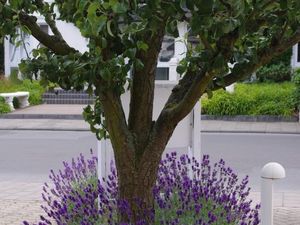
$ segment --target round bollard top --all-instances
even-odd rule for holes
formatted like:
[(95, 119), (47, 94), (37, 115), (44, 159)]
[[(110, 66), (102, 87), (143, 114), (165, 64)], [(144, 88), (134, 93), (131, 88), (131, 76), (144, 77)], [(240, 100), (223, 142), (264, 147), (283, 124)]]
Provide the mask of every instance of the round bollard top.
[(265, 179), (280, 179), (285, 178), (286, 174), (285, 175), (285, 170), (281, 164), (274, 162), (269, 162), (271, 163), (267, 163), (262, 169), (261, 173), (261, 177)]

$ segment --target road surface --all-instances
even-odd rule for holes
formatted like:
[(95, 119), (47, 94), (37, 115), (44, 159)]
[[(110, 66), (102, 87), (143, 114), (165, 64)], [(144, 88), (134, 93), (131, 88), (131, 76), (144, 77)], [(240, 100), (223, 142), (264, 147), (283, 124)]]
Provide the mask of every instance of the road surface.
[[(89, 132), (61, 131), (1, 131), (0, 132), (0, 181), (10, 180), (24, 182), (42, 182), (47, 180), (50, 169), (61, 169), (62, 161), (70, 159), (82, 153), (89, 155), (90, 149), (96, 150), (97, 141), (94, 135)], [(204, 154), (209, 154), (214, 162), (221, 158), (241, 176), (248, 174), (250, 177), (250, 184), (254, 190), (259, 190), (260, 181), (259, 178), (261, 167), (266, 163), (272, 161), (276, 161), (282, 164), (286, 168), (287, 174), (287, 178), (281, 181), (276, 185), (277, 191), (300, 191), (300, 135), (272, 134), (249, 134), (227, 133), (202, 133), (202, 150)]]
[(94, 150), (96, 155), (96, 150), (97, 142), (95, 137), (96, 136), (89, 132), (55, 131), (0, 131), (0, 181), (11, 180), (21, 182), (43, 182), (47, 180), (50, 169), (56, 170), (62, 167), (62, 162), (66, 160), (68, 161), (82, 153), (85, 155), (90, 155), (90, 149)]
[(241, 176), (250, 175), (250, 185), (254, 190), (259, 191), (260, 189), (260, 170), (266, 163), (274, 161), (280, 163), (285, 167), (287, 176), (285, 179), (277, 181), (275, 187), (275, 191), (300, 191), (300, 135), (282, 134), (248, 134), (226, 133), (202, 133), (202, 152), (205, 154), (209, 154), (214, 161), (223, 158), (228, 165)]

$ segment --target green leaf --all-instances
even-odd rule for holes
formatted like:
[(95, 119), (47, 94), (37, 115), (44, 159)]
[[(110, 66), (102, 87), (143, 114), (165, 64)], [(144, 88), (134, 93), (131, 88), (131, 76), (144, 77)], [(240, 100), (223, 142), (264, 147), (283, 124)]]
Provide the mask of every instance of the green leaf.
[(97, 17), (96, 13), (98, 8), (100, 7), (100, 4), (98, 2), (94, 2), (90, 4), (87, 11), (88, 12), (87, 17), (91, 24), (95, 19), (95, 17)]
[[(97, 14), (97, 9), (98, 11), (100, 7), (99, 3), (93, 2), (95, 3), (90, 4), (90, 5), (87, 11), (88, 11), (88, 13), (87, 17), (92, 29), (92, 33), (95, 35), (96, 35), (102, 30), (105, 25), (107, 21), (107, 16), (103, 14), (99, 16)], [(82, 32), (87, 28), (85, 27), (83, 27)], [(84, 32), (84, 33), (88, 33), (88, 30)]]
[(142, 50), (147, 51), (149, 47), (146, 43), (142, 41), (138, 41), (137, 44), (138, 49)]
[(126, 13), (127, 9), (126, 5), (123, 3), (118, 2), (116, 3), (112, 6), (112, 8), (113, 12), (119, 14)]
[(97, 27), (97, 32), (100, 32), (103, 28), (105, 25), (107, 21), (107, 16), (105, 15), (101, 15), (96, 21), (97, 22), (96, 24), (98, 28)]
[(187, 8), (186, 0), (181, 0), (180, 2), (180, 6), (182, 10), (186, 10)]
[(225, 62), (224, 58), (222, 54), (219, 54), (216, 58), (213, 64), (213, 68), (216, 69), (222, 68), (225, 64)]
[(108, 68), (106, 67), (102, 69), (101, 68), (100, 74), (103, 79), (107, 81), (110, 80), (112, 74)]
[(109, 20), (107, 23), (107, 31), (110, 36), (114, 37), (114, 34), (112, 33), (111, 26), (112, 20)]
[(137, 59), (134, 61), (134, 65), (137, 70), (138, 71), (144, 68), (144, 65), (141, 60)]
[(211, 89), (207, 89), (206, 92), (209, 100), (210, 99), (213, 97), (213, 93)]
[(107, 46), (107, 41), (103, 36), (101, 39), (101, 46), (102, 48), (106, 48)]
[(211, 14), (213, 8), (214, 2), (214, 0), (197, 0), (199, 1), (195, 1), (195, 3), (199, 11), (199, 14), (202, 15), (207, 15)]
[(284, 10), (288, 9), (287, 8), (287, 4), (288, 6), (287, 0), (280, 0), (280, 8)]
[(167, 23), (166, 29), (167, 33), (168, 33), (175, 38), (177, 38), (179, 35), (177, 25), (177, 20), (172, 20), (174, 21), (169, 21), (171, 22)]
[(126, 56), (132, 59), (133, 58), (135, 58), (136, 52), (136, 48), (129, 48), (131, 49), (127, 49), (126, 54)]
[(181, 76), (186, 70), (186, 66), (184, 65), (178, 65), (176, 69), (177, 73), (179, 73)]

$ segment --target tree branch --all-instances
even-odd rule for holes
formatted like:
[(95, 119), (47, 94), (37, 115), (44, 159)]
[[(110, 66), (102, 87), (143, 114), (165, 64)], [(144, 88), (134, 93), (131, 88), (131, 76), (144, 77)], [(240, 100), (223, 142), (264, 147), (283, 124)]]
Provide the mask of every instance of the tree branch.
[(44, 6), (46, 6), (44, 1), (42, 0), (35, 0), (34, 4), (36, 5), (40, 13), (40, 14), (44, 15), (46, 23), (48, 24), (50, 28), (54, 35), (60, 39), (60, 40), (64, 40), (61, 34), (56, 25), (56, 23), (52, 16), (52, 14), (48, 12), (42, 10), (46, 7)]
[[(291, 37), (285, 40), (278, 42), (273, 42), (266, 48), (260, 50), (258, 54), (259, 56), (256, 62), (249, 62), (242, 65), (238, 65), (242, 68), (239, 71), (232, 69), (232, 72), (227, 75), (225, 75), (223, 79), (225, 87), (226, 86), (230, 85), (238, 81), (244, 79), (248, 77), (252, 74), (260, 67), (268, 63), (272, 60), (273, 57), (278, 56), (283, 53), (286, 49), (290, 48), (296, 44), (300, 41), (300, 27)], [(216, 79), (215, 81), (214, 79), (213, 84), (214, 85), (213, 90), (217, 90), (218, 89), (223, 88), (223, 86), (218, 85)]]
[(98, 95), (100, 99), (101, 104), (103, 108), (104, 115), (106, 119), (107, 128), (109, 132), (110, 139), (112, 142), (113, 148), (115, 151), (115, 155), (117, 158), (123, 155), (131, 155), (131, 157), (135, 156), (129, 152), (134, 153), (133, 139), (127, 127), (125, 114), (124, 113), (120, 97), (111, 90), (104, 90), (98, 91)]
[(78, 52), (74, 48), (70, 47), (65, 41), (56, 36), (52, 36), (43, 32), (36, 22), (37, 18), (33, 16), (30, 16), (23, 12), (19, 12), (19, 14), (18, 14), (21, 25), (25, 26), (30, 30), (32, 35), (40, 42), (48, 48), (52, 50), (54, 52), (59, 55), (69, 55), (67, 54)]
[(146, 51), (142, 50), (138, 50), (136, 58), (140, 60), (144, 65), (143, 69), (134, 69), (133, 73), (131, 90), (130, 109), (128, 123), (129, 128), (132, 133), (136, 134), (139, 139), (135, 141), (137, 145), (136, 147), (138, 151), (143, 150), (149, 135), (152, 125), (153, 101), (154, 95), (155, 73), (156, 73), (157, 61), (164, 35), (165, 29), (164, 21), (162, 21), (162, 24), (157, 31), (156, 34), (144, 34), (144, 37), (142, 39), (150, 48)]

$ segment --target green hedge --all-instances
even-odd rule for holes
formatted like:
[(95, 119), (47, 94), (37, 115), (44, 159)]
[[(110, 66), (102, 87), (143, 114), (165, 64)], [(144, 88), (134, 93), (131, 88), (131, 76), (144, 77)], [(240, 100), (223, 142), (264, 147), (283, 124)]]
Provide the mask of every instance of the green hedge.
[(0, 42), (0, 77), (3, 72), (4, 74), (4, 44)]
[(262, 67), (256, 71), (256, 76), (258, 81), (261, 82), (278, 82), (291, 81), (292, 73), (292, 69), (290, 65), (292, 53), (292, 49), (289, 49), (279, 56), (274, 58), (270, 63)]
[(295, 89), (293, 95), (294, 104), (295, 106), (298, 110), (299, 112), (300, 108), (300, 69), (298, 69), (294, 72), (293, 81), (294, 85), (295, 83)]
[(256, 84), (236, 84), (234, 93), (231, 94), (223, 90), (216, 91), (211, 99), (204, 98), (202, 101), (202, 114), (223, 116), (224, 115), (234, 116), (235, 115), (276, 115), (289, 116), (293, 115), (295, 107), (294, 106), (293, 93), (295, 89), (295, 85), (289, 82), (284, 82), (286, 83), (276, 84), (277, 83), (267, 84), (262, 83)]
[(280, 63), (278, 64), (271, 65), (269, 66), (265, 66), (261, 68), (256, 72), (256, 76), (259, 82), (280, 82), (289, 81), (291, 80), (292, 72), (291, 66), (282, 64), (284, 63)]

